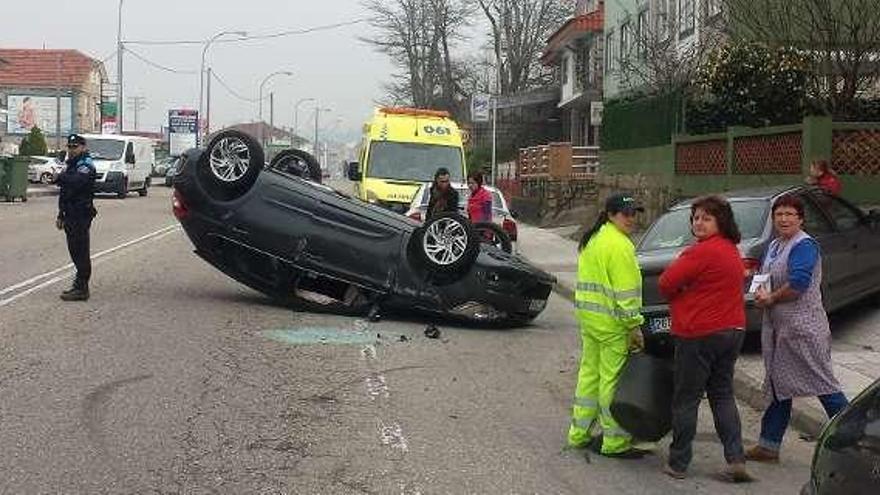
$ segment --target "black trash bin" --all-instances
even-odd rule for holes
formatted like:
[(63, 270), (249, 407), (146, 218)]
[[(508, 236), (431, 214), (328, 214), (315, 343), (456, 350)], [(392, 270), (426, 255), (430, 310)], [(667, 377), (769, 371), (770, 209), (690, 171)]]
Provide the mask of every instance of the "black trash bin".
[(611, 405), (611, 413), (617, 423), (636, 439), (651, 442), (655, 442), (661, 439), (672, 429), (672, 400), (674, 388), (673, 373), (673, 363), (669, 360), (663, 359), (640, 352), (630, 355), (627, 363), (621, 373), (614, 399)]

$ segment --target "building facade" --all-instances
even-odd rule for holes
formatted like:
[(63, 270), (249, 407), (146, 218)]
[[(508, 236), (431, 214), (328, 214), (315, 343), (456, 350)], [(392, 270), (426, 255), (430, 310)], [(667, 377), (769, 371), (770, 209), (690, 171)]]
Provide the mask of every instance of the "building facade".
[(75, 50), (33, 49), (0, 49), (0, 136), (6, 142), (17, 142), (35, 127), (39, 127), (48, 138), (50, 147), (55, 144), (51, 140), (58, 135), (63, 136), (72, 132), (100, 132), (102, 91), (108, 80), (103, 63)]
[(604, 0), (580, 0), (574, 15), (558, 30), (549, 39), (541, 60), (545, 65), (556, 66), (561, 97), (558, 105), (562, 112), (562, 118), (564, 138), (576, 146), (599, 146), (603, 92), (603, 74), (604, 45), (603, 38), (604, 16)]

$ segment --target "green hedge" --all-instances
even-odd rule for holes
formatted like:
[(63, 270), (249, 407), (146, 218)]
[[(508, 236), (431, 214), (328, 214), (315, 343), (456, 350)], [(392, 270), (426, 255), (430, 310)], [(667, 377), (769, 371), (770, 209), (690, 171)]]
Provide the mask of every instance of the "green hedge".
[(672, 136), (678, 132), (681, 120), (682, 96), (678, 93), (658, 96), (642, 97), (638, 99), (612, 100), (605, 103), (601, 133), (601, 141), (603, 149), (612, 150), (652, 147), (670, 144)]

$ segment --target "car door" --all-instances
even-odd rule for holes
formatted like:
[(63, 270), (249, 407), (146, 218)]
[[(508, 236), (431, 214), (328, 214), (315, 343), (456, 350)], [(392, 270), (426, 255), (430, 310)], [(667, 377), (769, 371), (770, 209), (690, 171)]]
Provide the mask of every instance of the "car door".
[(827, 280), (825, 297), (830, 299), (826, 305), (831, 309), (836, 309), (858, 297), (863, 290), (864, 277), (863, 268), (860, 264), (860, 258), (865, 258), (861, 248), (864, 241), (863, 223), (860, 216), (855, 210), (832, 195), (821, 190), (815, 190), (808, 193), (815, 207), (821, 209), (831, 223), (832, 231), (820, 238), (823, 258), (828, 260), (823, 265), (823, 278)]
[(822, 268), (823, 274), (822, 281), (823, 301), (827, 309), (837, 308), (838, 304), (837, 300), (842, 294), (838, 291), (830, 290), (830, 288), (839, 285), (839, 279), (842, 273), (838, 267), (846, 264), (848, 254), (842, 238), (838, 236), (827, 212), (808, 193), (802, 196), (805, 212), (803, 229), (815, 239), (820, 244), (822, 259)]
[(861, 210), (839, 197), (830, 196), (831, 206), (830, 211), (838, 229), (848, 233), (856, 249), (854, 266), (856, 267), (852, 282), (853, 288), (853, 297), (858, 298), (868, 295), (880, 288), (880, 232), (877, 225), (871, 223)]

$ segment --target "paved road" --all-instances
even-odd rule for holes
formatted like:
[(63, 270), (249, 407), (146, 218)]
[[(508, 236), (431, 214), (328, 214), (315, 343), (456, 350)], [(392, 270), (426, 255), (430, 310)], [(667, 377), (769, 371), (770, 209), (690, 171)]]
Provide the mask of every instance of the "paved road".
[[(97, 260), (90, 302), (61, 304), (56, 296), (68, 281), (41, 277), (0, 297), (0, 493), (246, 494), (319, 493), (540, 493), (544, 494), (795, 493), (807, 477), (812, 445), (790, 434), (781, 466), (754, 466), (761, 483), (731, 488), (709, 479), (723, 461), (705, 410), (691, 477), (679, 483), (659, 474), (666, 443), (652, 456), (639, 461), (616, 461), (562, 450), (579, 346), (570, 304), (554, 297), (543, 315), (529, 328), (499, 331), (443, 325), (441, 340), (426, 339), (421, 320), (366, 323), (356, 318), (291, 312), (238, 285), (196, 258), (183, 232), (170, 230), (144, 237), (174, 223), (169, 213), (168, 190), (158, 187), (146, 198), (100, 200), (94, 243), (96, 252), (144, 238)], [(53, 198), (37, 198), (22, 206), (1, 208), (0, 292), (66, 264), (61, 236), (52, 229)], [(754, 440), (757, 414), (743, 408), (748, 437)], [(309, 345), (290, 343), (290, 337), (310, 337)]]

